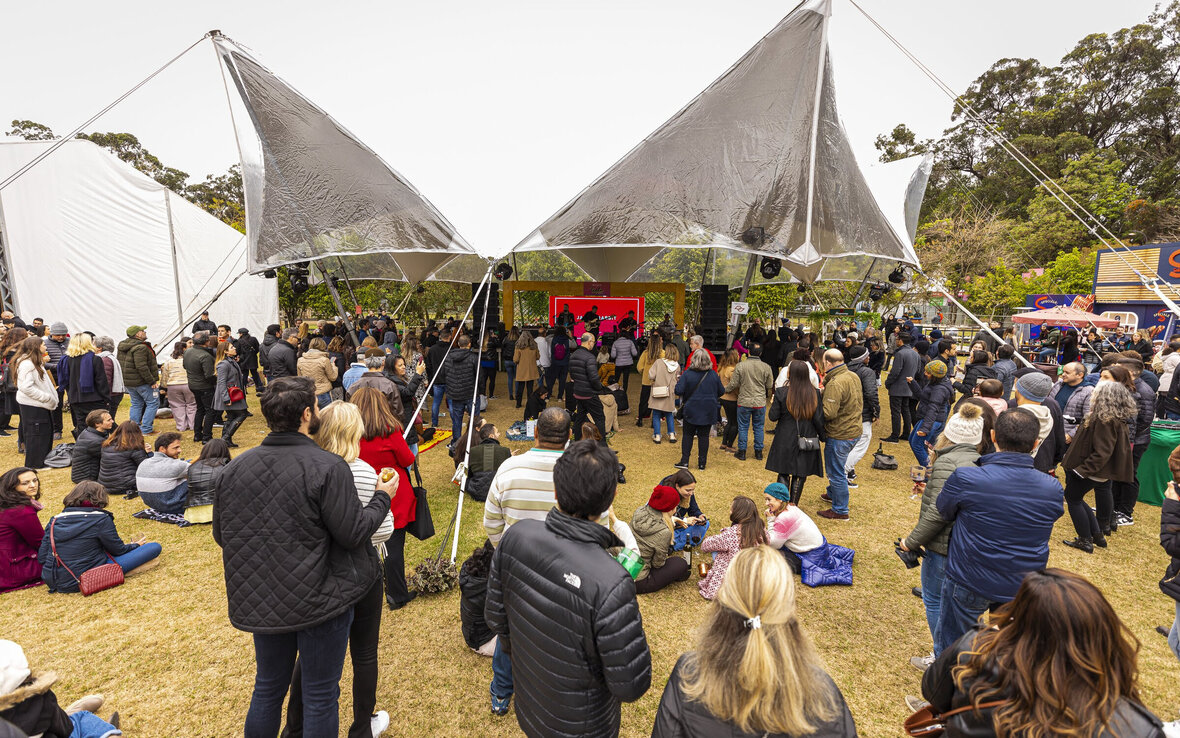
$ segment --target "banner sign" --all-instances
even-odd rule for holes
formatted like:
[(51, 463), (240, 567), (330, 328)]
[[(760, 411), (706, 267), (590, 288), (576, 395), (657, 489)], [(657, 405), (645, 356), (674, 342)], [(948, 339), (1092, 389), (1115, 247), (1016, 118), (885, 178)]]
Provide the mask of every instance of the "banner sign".
[(601, 282), (587, 282), (583, 284), (583, 296), (589, 296), (605, 297), (610, 295), (610, 287), (609, 283)]
[(627, 316), (628, 311), (636, 311), (635, 319), (641, 327), (644, 322), (644, 297), (604, 297), (564, 296), (550, 295), (549, 325), (556, 325), (557, 316), (567, 307), (573, 313), (575, 322), (572, 333), (575, 337), (580, 336), (585, 329), (582, 317), (595, 307), (600, 323), (596, 331), (598, 335), (616, 331), (617, 323)]
[(738, 315), (746, 315), (749, 311), (749, 304), (746, 302), (733, 302), (731, 305), (731, 314)]

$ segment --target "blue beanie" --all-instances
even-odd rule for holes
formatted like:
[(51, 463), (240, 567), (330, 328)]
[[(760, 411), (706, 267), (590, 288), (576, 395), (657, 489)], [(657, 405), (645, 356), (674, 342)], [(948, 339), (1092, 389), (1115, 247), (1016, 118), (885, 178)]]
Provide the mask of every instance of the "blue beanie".
[(764, 493), (780, 500), (790, 502), (790, 494), (788, 488), (784, 484), (777, 482), (769, 484), (764, 490)]

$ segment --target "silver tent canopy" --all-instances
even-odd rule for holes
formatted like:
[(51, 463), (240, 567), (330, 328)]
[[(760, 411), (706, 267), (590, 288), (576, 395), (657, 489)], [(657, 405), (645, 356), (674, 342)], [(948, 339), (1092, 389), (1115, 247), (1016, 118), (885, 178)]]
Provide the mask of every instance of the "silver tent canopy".
[[(665, 248), (717, 248), (780, 259), (795, 281), (864, 278), (880, 261), (917, 264), (910, 233), (890, 221), (857, 163), (837, 112), (827, 37), (831, 0), (805, 0), (716, 81), (514, 248), (514, 252), (557, 248), (596, 281), (622, 281), (642, 277), (642, 267)], [(929, 164), (910, 168), (919, 204), (929, 172)]]
[(230, 96), (245, 191), (250, 273), (258, 273), (277, 266), (321, 259), (321, 270), (345, 265), (349, 278), (390, 279), (419, 282), (430, 278), (456, 257), (477, 254), (448, 221), (409, 182), (333, 118), (261, 64), (249, 52), (220, 33), (213, 36), (214, 47), (237, 95)]

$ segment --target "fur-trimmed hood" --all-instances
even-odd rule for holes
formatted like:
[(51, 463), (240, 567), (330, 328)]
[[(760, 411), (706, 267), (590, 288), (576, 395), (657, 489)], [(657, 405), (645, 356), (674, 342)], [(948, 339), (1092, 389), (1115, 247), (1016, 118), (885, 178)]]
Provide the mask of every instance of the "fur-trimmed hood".
[(0, 712), (10, 709), (30, 698), (44, 694), (55, 684), (58, 678), (55, 672), (49, 671), (39, 672), (34, 670), (30, 677), (16, 689), (6, 694), (0, 695)]

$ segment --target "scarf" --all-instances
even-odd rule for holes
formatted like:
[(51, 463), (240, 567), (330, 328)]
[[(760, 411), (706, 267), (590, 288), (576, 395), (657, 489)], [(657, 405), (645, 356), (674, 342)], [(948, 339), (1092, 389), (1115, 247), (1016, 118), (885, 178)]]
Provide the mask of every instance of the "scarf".
[(95, 355), (92, 351), (88, 351), (82, 355), (79, 369), (78, 386), (81, 394), (91, 394), (95, 392), (94, 369), (93, 363)]

